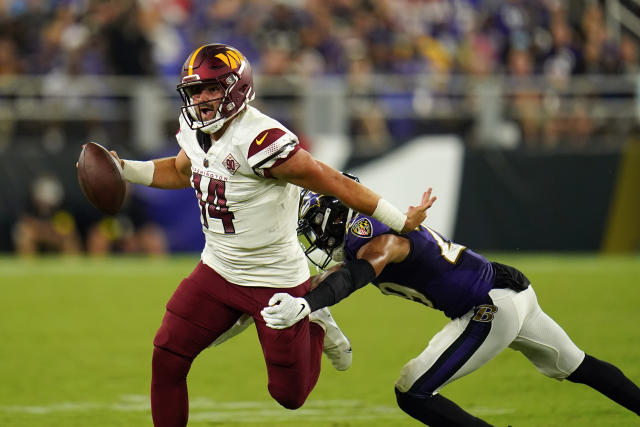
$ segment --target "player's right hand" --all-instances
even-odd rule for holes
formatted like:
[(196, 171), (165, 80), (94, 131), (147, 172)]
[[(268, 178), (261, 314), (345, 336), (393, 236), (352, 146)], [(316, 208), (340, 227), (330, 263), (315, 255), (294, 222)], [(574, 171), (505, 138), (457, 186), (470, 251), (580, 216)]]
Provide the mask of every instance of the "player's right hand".
[(298, 297), (294, 297), (286, 293), (276, 293), (270, 299), (267, 307), (264, 307), (261, 314), (267, 325), (273, 329), (284, 329), (290, 327), (310, 314), (310, 308), (308, 303), (304, 298)]
[(119, 158), (119, 157), (116, 151), (112, 150), (110, 150), (110, 154), (119, 162), (122, 168), (124, 168), (124, 160)]
[(417, 206), (410, 206), (407, 213), (406, 212), (407, 218), (402, 233), (406, 233), (413, 230), (421, 224), (426, 219), (427, 215), (426, 210), (430, 208), (437, 199), (435, 196), (431, 197), (432, 189), (430, 188), (423, 194), (422, 198), (421, 205)]

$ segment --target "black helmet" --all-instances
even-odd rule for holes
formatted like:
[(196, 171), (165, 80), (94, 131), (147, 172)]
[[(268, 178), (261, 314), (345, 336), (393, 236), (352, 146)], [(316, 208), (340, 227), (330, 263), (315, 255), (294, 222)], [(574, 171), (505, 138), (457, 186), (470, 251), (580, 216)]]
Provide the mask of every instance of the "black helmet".
[[(347, 207), (335, 197), (319, 194), (309, 190), (302, 190), (299, 203), (299, 218), (297, 232), (307, 258), (322, 269), (326, 268), (332, 259), (339, 262), (344, 259), (343, 247), (346, 230), (353, 215), (353, 210)], [(360, 181), (355, 177), (345, 173), (345, 175), (355, 180)]]

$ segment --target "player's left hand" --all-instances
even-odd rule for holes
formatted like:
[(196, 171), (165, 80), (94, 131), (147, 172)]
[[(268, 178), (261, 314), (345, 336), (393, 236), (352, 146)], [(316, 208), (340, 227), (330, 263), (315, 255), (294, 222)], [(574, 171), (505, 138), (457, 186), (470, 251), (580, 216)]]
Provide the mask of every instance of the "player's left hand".
[(401, 232), (405, 233), (415, 229), (417, 227), (426, 219), (427, 215), (426, 210), (432, 206), (435, 201), (436, 201), (437, 197), (431, 196), (432, 190), (430, 186), (427, 191), (423, 194), (421, 204), (418, 206), (410, 206), (407, 213), (406, 212), (407, 218), (405, 224), (405, 226)]
[(288, 328), (307, 316), (310, 312), (310, 308), (308, 303), (304, 298), (298, 297), (294, 297), (287, 293), (275, 293), (269, 301), (269, 305), (262, 310), (261, 314), (267, 325), (274, 329), (283, 329)]

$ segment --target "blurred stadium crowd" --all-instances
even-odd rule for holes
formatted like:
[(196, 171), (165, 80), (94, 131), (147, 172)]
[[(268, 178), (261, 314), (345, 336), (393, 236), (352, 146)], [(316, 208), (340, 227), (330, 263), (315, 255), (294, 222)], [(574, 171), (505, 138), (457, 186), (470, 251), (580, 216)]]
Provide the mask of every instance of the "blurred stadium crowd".
[(522, 0), (233, 0), (218, 1), (184, 0), (5, 0), (0, 3), (0, 73), (44, 74), (63, 69), (68, 73), (88, 74), (149, 75), (159, 73), (174, 77), (186, 54), (197, 44), (214, 41), (225, 42), (242, 50), (260, 74), (302, 73), (307, 74), (348, 73), (360, 66), (377, 73), (411, 74), (428, 72), (451, 73), (545, 73), (559, 78), (582, 73), (624, 73), (637, 71), (637, 45), (628, 35), (616, 36), (608, 33), (602, 4), (598, 1)]
[[(355, 135), (356, 153), (379, 153), (411, 134), (430, 129), (461, 132), (470, 143), (540, 148), (563, 145), (580, 149), (590, 146), (590, 136), (601, 136), (616, 130), (616, 138), (605, 138), (607, 144), (620, 144), (620, 123), (590, 99), (595, 98), (633, 101), (637, 83), (627, 78), (602, 94), (602, 86), (613, 86), (596, 80), (580, 85), (579, 76), (630, 76), (638, 72), (638, 38), (624, 31), (605, 14), (604, 1), (550, 0), (535, 1), (519, 0), (238, 0), (212, 1), (192, 0), (5, 0), (0, 3), (0, 75), (24, 74), (43, 75), (119, 75), (164, 77), (174, 85), (178, 69), (193, 46), (214, 41), (234, 45), (250, 59), (257, 76), (345, 76), (351, 94), (372, 94), (387, 98), (379, 102), (354, 102), (351, 133)], [(468, 79), (460, 83), (454, 76), (472, 77), (476, 81), (496, 75), (507, 76), (501, 81), (507, 123), (478, 123), (478, 100), (459, 101), (475, 91)], [(378, 75), (391, 75), (396, 79), (412, 79), (427, 75), (433, 80), (426, 89), (407, 94), (385, 93), (386, 81), (373, 78)], [(452, 121), (425, 121), (426, 126), (413, 124), (408, 132), (402, 123), (388, 123), (404, 106), (426, 119), (447, 115)], [(637, 13), (638, 5), (631, 1), (626, 12)], [(634, 121), (622, 124), (626, 133)]]
[[(344, 82), (340, 99), (349, 107), (345, 131), (353, 159), (371, 159), (421, 134), (448, 133), (459, 135), (467, 146), (535, 150), (589, 150), (618, 149), (637, 135), (638, 37), (607, 10), (605, 0), (226, 0), (0, 0), (0, 153), (11, 153), (20, 142), (38, 140), (51, 152), (71, 140), (99, 140), (108, 146), (136, 152), (130, 128), (121, 134), (99, 120), (84, 120), (82, 136), (74, 138), (73, 129), (78, 120), (38, 122), (15, 118), (10, 111), (23, 90), (8, 91), (13, 76), (33, 76), (44, 80), (42, 95), (73, 92), (78, 76), (127, 76), (163, 80), (172, 91), (183, 60), (195, 46), (212, 42), (229, 43), (247, 56), (258, 79), (258, 103), (268, 100), (268, 91), (297, 78), (304, 82), (335, 78)], [(314, 134), (275, 107), (270, 111), (312, 145)], [(305, 84), (288, 84), (290, 93), (271, 96), (294, 105)], [(176, 124), (177, 109), (173, 109), (165, 131), (167, 148)], [(640, 8), (634, 1), (615, 0), (637, 19)], [(132, 116), (131, 121), (141, 123), (140, 117)], [(70, 248), (90, 246), (71, 243)], [(90, 236), (88, 224), (82, 236)]]

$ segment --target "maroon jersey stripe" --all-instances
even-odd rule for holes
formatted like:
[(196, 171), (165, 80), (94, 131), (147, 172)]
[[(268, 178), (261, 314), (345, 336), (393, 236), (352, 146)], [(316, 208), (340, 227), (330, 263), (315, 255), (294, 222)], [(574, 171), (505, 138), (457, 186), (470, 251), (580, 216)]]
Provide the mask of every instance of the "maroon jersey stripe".
[(276, 128), (272, 128), (263, 131), (256, 136), (256, 137), (252, 142), (249, 148), (248, 155), (249, 158), (268, 147), (285, 134), (285, 132), (281, 129)]

